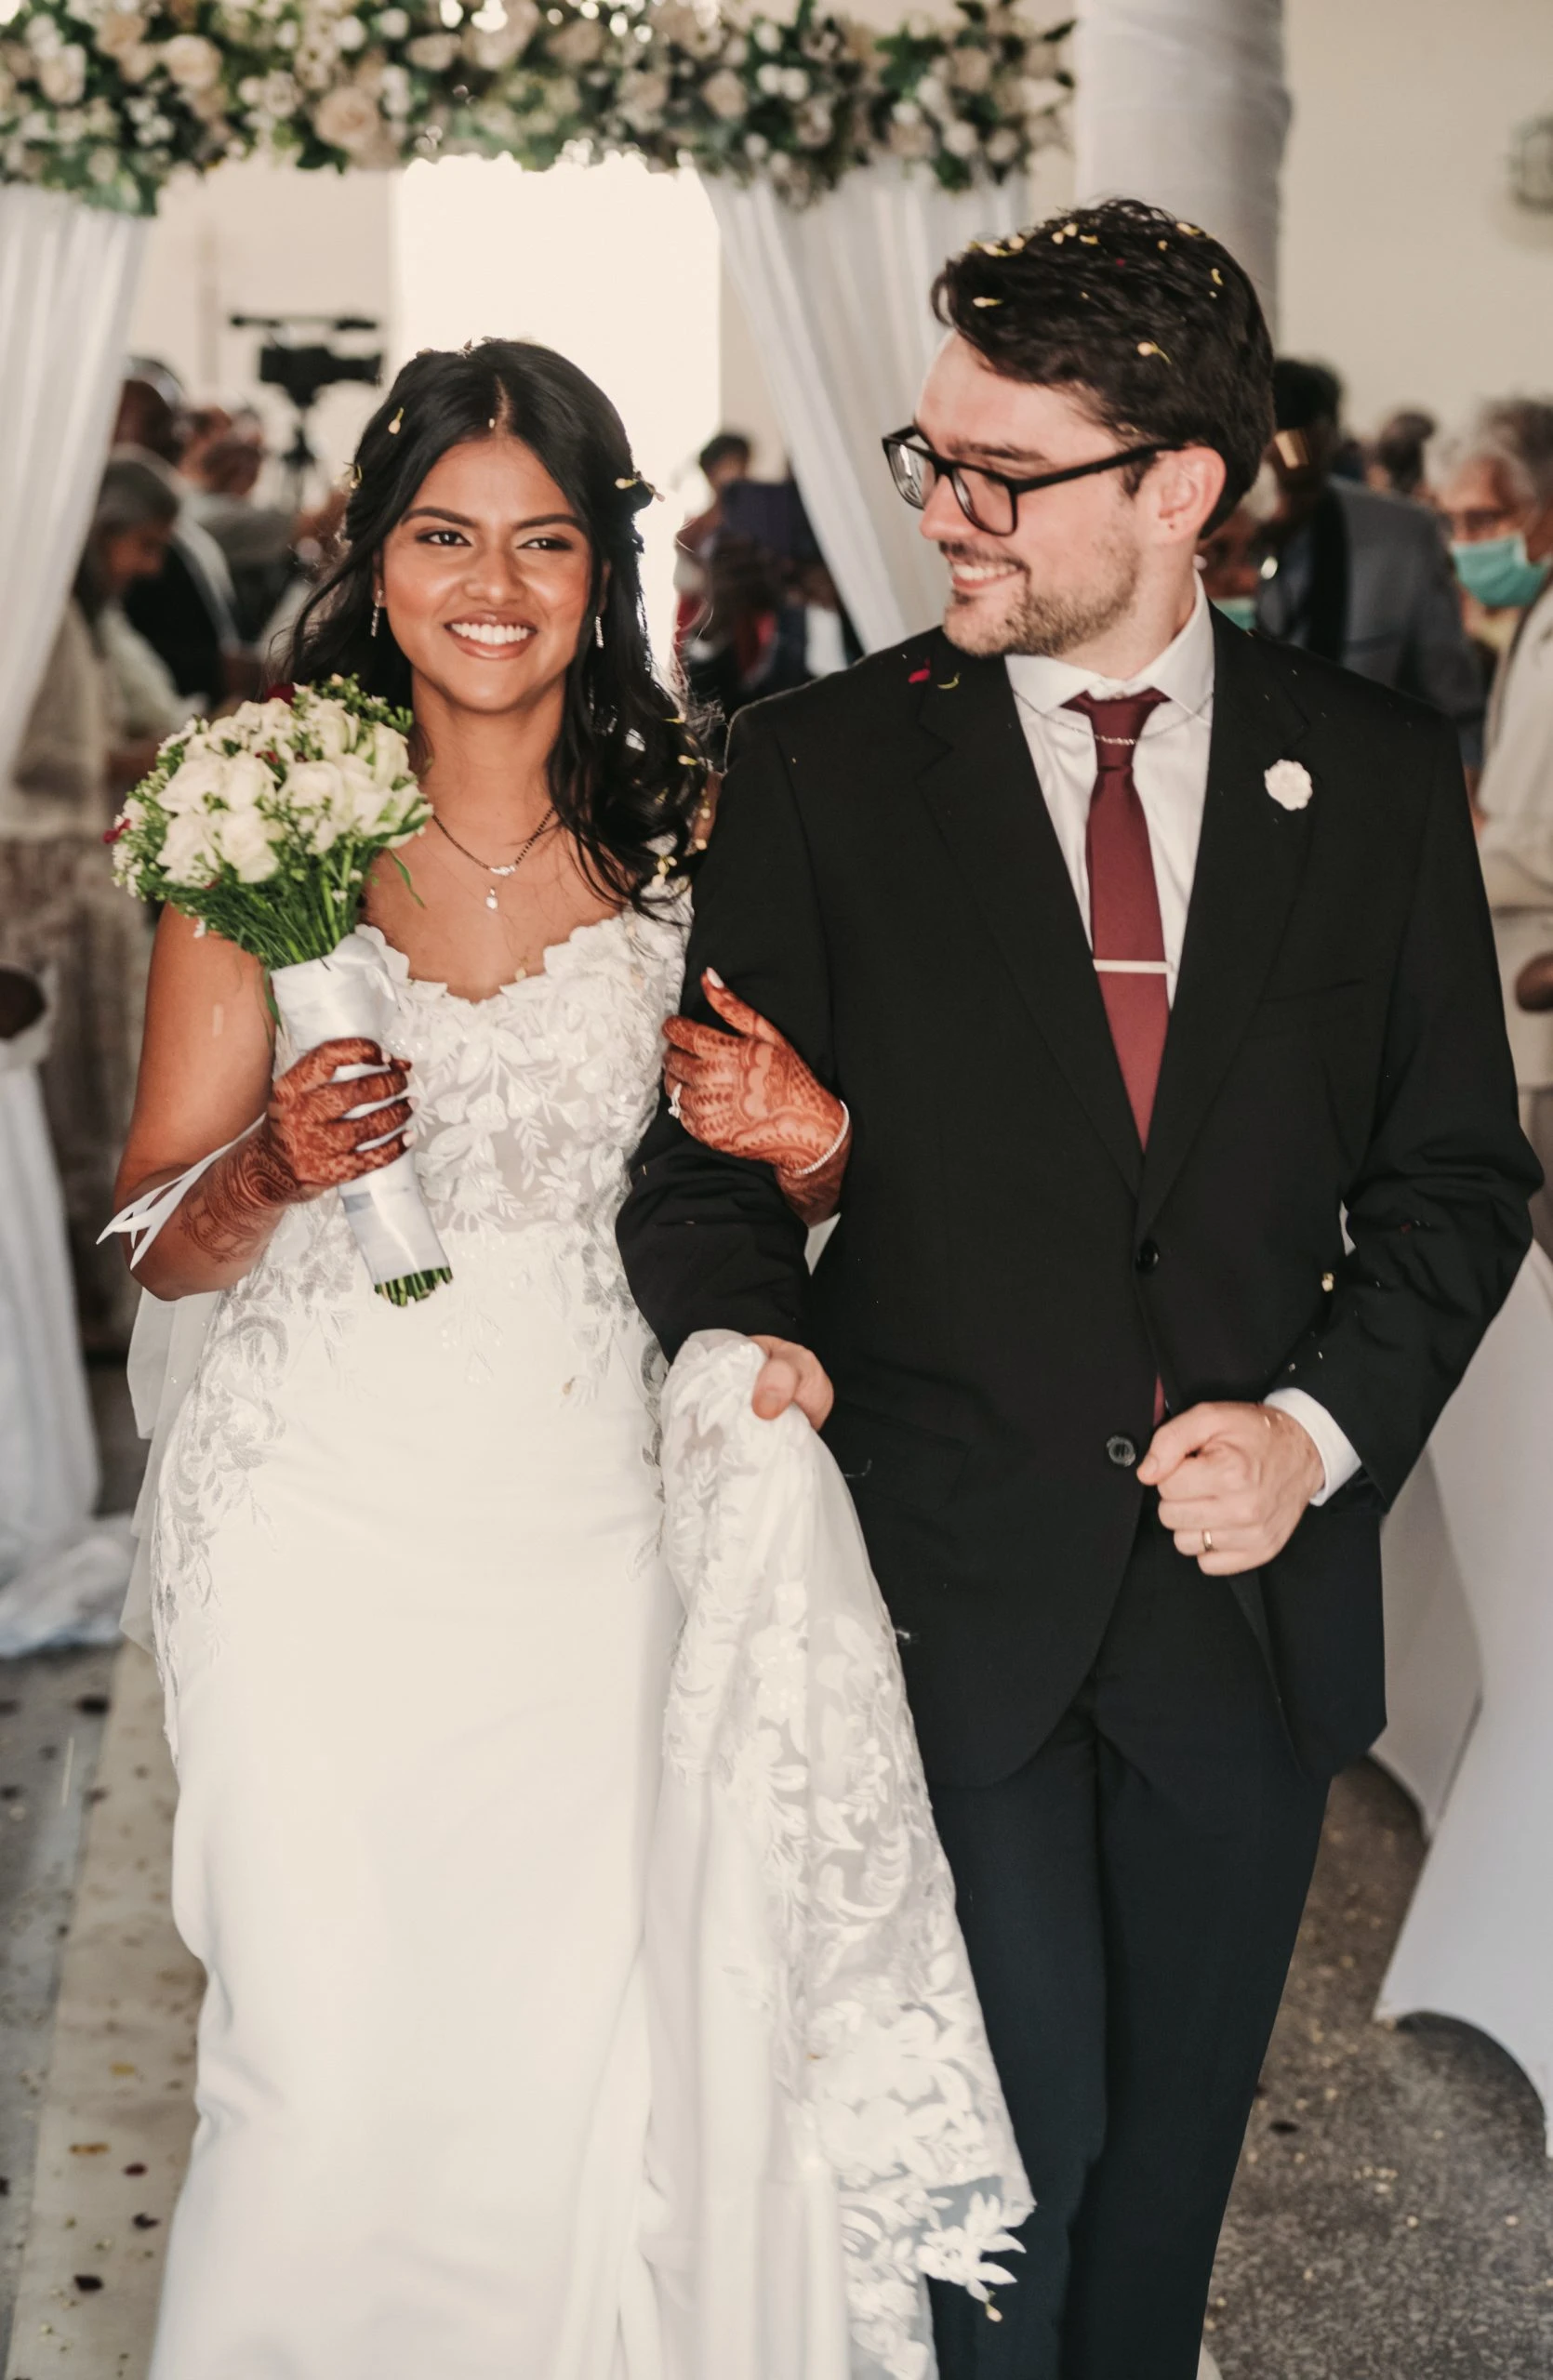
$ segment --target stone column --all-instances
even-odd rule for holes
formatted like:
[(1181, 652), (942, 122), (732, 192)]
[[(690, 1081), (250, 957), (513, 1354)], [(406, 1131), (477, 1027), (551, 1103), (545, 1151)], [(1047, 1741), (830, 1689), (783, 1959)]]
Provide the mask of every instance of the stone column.
[(1250, 271), (1276, 332), (1281, 169), (1291, 106), (1283, 77), (1282, 0), (1082, 0), (1075, 43), (1075, 195), (1081, 202), (1124, 194), (1151, 201), (1213, 232)]

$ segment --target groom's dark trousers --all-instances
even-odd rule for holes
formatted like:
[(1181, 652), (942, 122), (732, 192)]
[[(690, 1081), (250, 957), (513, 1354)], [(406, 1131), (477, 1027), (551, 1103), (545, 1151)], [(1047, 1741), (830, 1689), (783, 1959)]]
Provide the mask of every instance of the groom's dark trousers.
[[(987, 2023), (1038, 2204), (994, 2313), (944, 2290), (936, 2307), (944, 2380), (1192, 2380), (1215, 2239), (1307, 1884), (1328, 1780), (1385, 1723), (1378, 1527), (1522, 1260), (1536, 1170), (1520, 1132), (1493, 945), (1453, 734), (1429, 712), (1309, 656), (1217, 626), (1206, 800), (1180, 967), (1146, 1149), (1140, 1146), (1079, 909), (1002, 668), (929, 636), (743, 715), (696, 899), (685, 1008), (710, 1023), (699, 974), (709, 965), (778, 1025), (851, 1106), (855, 1129), (840, 1223), (815, 1272), (771, 1170), (707, 1151), (661, 1111), (636, 1160), (619, 1233), (632, 1289), (670, 1354), (702, 1326), (778, 1335), (814, 1348), (837, 1388), (826, 1438), (847, 1477), (892, 1619)], [(1157, 1407), (1260, 1398), (1281, 1382), (1320, 1401), (1363, 1465), (1260, 1573), (1216, 1580), (1176, 1554), (1135, 1474)]]

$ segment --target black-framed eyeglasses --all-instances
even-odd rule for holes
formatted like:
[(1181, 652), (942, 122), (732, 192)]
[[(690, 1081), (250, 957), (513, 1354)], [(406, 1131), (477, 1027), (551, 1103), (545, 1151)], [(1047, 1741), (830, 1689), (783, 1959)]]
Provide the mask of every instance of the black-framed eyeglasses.
[(1143, 444), (1101, 456), (1089, 462), (1020, 480), (940, 456), (931, 449), (913, 424), (885, 437), (882, 443), (898, 494), (916, 509), (924, 509), (939, 479), (947, 479), (964, 516), (973, 526), (990, 536), (1007, 536), (1015, 529), (1019, 499), (1029, 493), (1147, 460), (1175, 449), (1164, 443)]

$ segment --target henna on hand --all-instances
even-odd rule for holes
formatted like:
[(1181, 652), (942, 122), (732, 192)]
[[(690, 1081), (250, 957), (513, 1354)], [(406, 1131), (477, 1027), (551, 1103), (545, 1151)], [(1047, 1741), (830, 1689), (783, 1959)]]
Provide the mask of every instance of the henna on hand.
[(708, 969), (701, 979), (708, 1002), (732, 1029), (730, 1034), (675, 1016), (663, 1028), (670, 1045), (664, 1077), (680, 1119), (694, 1137), (721, 1153), (773, 1166), (788, 1203), (810, 1224), (826, 1219), (837, 1206), (850, 1150), (850, 1134), (836, 1146), (846, 1117), (841, 1101), (825, 1090), (790, 1042)]
[[(411, 1110), (405, 1092), (408, 1060), (386, 1060), (377, 1043), (362, 1038), (339, 1038), (322, 1043), (275, 1080), (263, 1121), (203, 1175), (183, 1203), (179, 1221), (190, 1242), (223, 1266), (258, 1253), (287, 1206), (310, 1200), (332, 1187), (388, 1165), (403, 1153)], [(378, 1070), (340, 1084), (332, 1079), (338, 1068), (365, 1064)], [(372, 1103), (375, 1113), (352, 1117), (346, 1111)], [(385, 1133), (392, 1136), (379, 1147), (363, 1147)]]

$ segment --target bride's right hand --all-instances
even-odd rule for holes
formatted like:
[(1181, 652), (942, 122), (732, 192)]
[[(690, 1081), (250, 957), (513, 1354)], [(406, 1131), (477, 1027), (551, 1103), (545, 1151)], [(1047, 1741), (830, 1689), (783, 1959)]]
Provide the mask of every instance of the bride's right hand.
[[(247, 1144), (250, 1163), (259, 1178), (253, 1184), (270, 1203), (285, 1205), (312, 1200), (326, 1190), (387, 1166), (404, 1152), (411, 1111), (407, 1094), (408, 1059), (386, 1058), (378, 1044), (362, 1038), (330, 1039), (307, 1052), (273, 1082), (263, 1122)], [(339, 1067), (367, 1065), (376, 1071), (340, 1083), (332, 1079)], [(375, 1112), (355, 1117), (348, 1112), (367, 1104)]]

